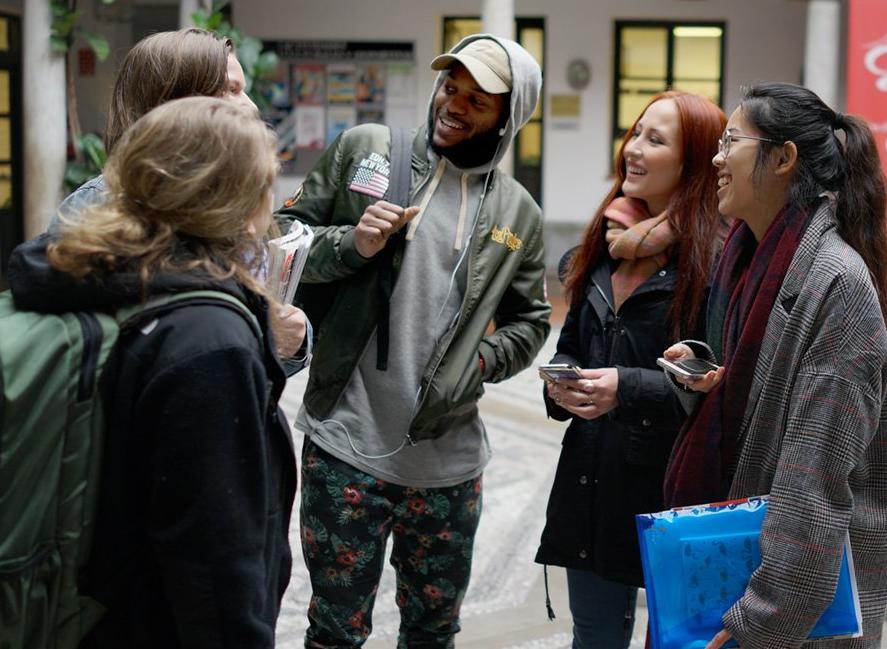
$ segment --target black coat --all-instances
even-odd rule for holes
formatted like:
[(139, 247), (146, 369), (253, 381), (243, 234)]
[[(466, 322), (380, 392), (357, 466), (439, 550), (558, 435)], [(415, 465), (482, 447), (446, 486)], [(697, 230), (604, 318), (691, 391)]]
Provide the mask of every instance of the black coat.
[[(296, 484), (296, 462), (288, 425), (277, 403), (286, 382), (268, 325), (267, 302), (232, 281), (214, 281), (195, 274), (157, 273), (149, 290), (161, 294), (208, 287), (235, 295), (252, 310), (265, 334), (262, 345), (243, 315), (218, 304), (189, 304), (161, 314), (154, 325), (123, 332), (102, 378), (107, 399), (105, 441), (98, 492), (98, 509), (91, 553), (81, 576), (80, 590), (109, 609), (80, 647), (141, 649), (156, 648), (272, 649), (279, 607), (292, 570), (288, 531)], [(82, 309), (111, 310), (140, 298), (138, 278), (120, 273), (98, 281), (76, 281), (49, 268), (45, 259), (45, 236), (19, 247), (10, 261), (10, 282), (18, 307), (44, 311)]]
[[(676, 283), (676, 265), (674, 261), (645, 281), (623, 304), (617, 318), (612, 309), (611, 263), (607, 256), (593, 269), (586, 288), (586, 298), (568, 312), (552, 362), (567, 363), (586, 369), (612, 367), (618, 368), (618, 407), (594, 421), (573, 417), (566, 432), (547, 511), (547, 519), (536, 562), (593, 571), (603, 579), (642, 587), (643, 581), (634, 515), (662, 510), (662, 479), (671, 448), (685, 414), (656, 360), (673, 341), (667, 317)], [(562, 421), (572, 416), (544, 395), (548, 416)]]

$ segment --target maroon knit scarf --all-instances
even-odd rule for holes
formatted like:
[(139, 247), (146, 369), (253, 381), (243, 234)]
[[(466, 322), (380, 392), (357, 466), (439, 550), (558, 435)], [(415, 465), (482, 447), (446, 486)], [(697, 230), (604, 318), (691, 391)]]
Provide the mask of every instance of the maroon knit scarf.
[(706, 396), (686, 422), (676, 442), (665, 477), (664, 500), (668, 507), (691, 505), (725, 500), (729, 491), (737, 441), (747, 404), (748, 396), (768, 320), (789, 265), (796, 252), (809, 219), (807, 213), (786, 207), (780, 212), (758, 244), (746, 223), (738, 221), (728, 236), (710, 294), (707, 312), (707, 339), (727, 370), (723, 378)]

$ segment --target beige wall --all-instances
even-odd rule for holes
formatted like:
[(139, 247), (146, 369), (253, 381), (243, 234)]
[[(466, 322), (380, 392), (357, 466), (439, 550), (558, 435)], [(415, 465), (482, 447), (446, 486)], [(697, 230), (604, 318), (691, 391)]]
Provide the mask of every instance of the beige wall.
[[(576, 129), (557, 129), (549, 119), (545, 134), (544, 182), (544, 206), (547, 220), (579, 224), (586, 219), (608, 188), (612, 92), (613, 20), (618, 19), (716, 20), (726, 22), (725, 108), (732, 111), (738, 101), (740, 85), (757, 80), (773, 79), (801, 82), (807, 2), (796, 0), (515, 0), (516, 15), (545, 17), (548, 41), (544, 95), (571, 93), (565, 78), (566, 63), (574, 58), (584, 58), (591, 64), (592, 82), (581, 94), (581, 117)], [(444, 15), (476, 15), (480, 10), (481, 0), (448, 0), (444, 13), (442, 3), (420, 0), (232, 0), (233, 21), (247, 34), (272, 40), (305, 39), (395, 40), (414, 42), (419, 65), (416, 124), (422, 120), (434, 75), (423, 67), (441, 48), (441, 20)], [(113, 53), (107, 62), (98, 64), (96, 77), (78, 80), (78, 96), (85, 130), (101, 130), (115, 69), (129, 45), (129, 25), (97, 21), (92, 10), (84, 9), (84, 27), (92, 26), (109, 37)], [(298, 184), (298, 179), (283, 179), (278, 194), (285, 194)]]
[[(609, 147), (612, 101), (613, 20), (618, 19), (717, 20), (727, 22), (725, 85), (725, 106), (729, 112), (738, 102), (740, 85), (756, 80), (775, 79), (800, 82), (804, 51), (806, 3), (800, 0), (706, 0), (515, 0), (516, 15), (546, 17), (547, 55), (544, 97), (571, 92), (565, 79), (565, 67), (572, 58), (585, 58), (592, 67), (592, 82), (581, 95), (581, 117), (578, 129), (562, 130), (553, 128), (550, 120), (545, 133), (544, 196), (546, 219), (553, 221), (582, 222), (599, 202), (608, 187)], [(246, 33), (268, 39), (414, 40), (419, 68), (417, 123), (422, 119), (434, 75), (422, 67), (440, 51), (442, 15), (477, 15), (482, 3), (478, 0), (450, 0), (445, 4), (423, 0), (378, 0), (362, 2), (351, 0), (262, 0), (263, 11), (256, 10), (258, 0), (233, 0), (233, 19)]]

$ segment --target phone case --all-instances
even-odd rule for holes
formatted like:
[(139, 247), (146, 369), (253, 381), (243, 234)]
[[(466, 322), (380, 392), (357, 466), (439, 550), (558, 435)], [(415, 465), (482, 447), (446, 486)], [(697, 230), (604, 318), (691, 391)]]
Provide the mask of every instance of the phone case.
[(570, 366), (563, 366), (543, 365), (538, 368), (540, 375), (552, 381), (567, 379), (579, 379), (581, 376), (577, 368)]
[(688, 371), (675, 363), (664, 358), (657, 358), (657, 364), (662, 368), (671, 373), (684, 378), (695, 379), (703, 378), (705, 376), (706, 372), (701, 373)]

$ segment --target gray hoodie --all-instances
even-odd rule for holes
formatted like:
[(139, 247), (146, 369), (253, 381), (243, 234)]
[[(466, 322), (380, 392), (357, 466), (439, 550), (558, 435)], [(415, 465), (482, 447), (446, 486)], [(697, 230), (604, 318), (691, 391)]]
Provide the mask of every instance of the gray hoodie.
[[(509, 53), (513, 81), (509, 118), (496, 153), (487, 164), (462, 170), (429, 149), (430, 174), (411, 190), (411, 203), (423, 209), (409, 227), (402, 265), (391, 297), (389, 322), (393, 343), (386, 372), (376, 369), (377, 336), (373, 333), (341, 398), (326, 421), (320, 423), (301, 410), (296, 425), (309, 432), (312, 440), (326, 451), (377, 478), (402, 486), (425, 487), (451, 486), (478, 476), (489, 461), (490, 451), (486, 433), (479, 416), (438, 438), (410, 445), (405, 438), (418, 401), (421, 377), (439, 340), (458, 320), (469, 272), (468, 244), (474, 234), (476, 220), (494, 167), (502, 160), (513, 138), (535, 110), (541, 88), (541, 72), (535, 60), (518, 44), (484, 34), (466, 38), (453, 49), (454, 53), (476, 38), (495, 38)], [(433, 132), (433, 99), (449, 72), (439, 73), (428, 106), (428, 138)]]

